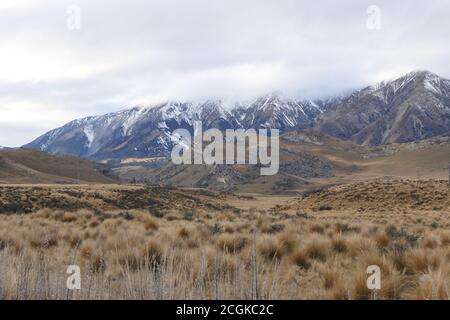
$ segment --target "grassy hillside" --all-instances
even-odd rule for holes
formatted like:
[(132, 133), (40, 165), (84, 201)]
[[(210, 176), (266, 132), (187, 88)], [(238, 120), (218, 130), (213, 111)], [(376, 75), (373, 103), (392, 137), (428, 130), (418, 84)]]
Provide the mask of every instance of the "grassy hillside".
[(43, 152), (33, 150), (19, 149), (13, 150), (0, 150), (0, 183), (96, 183), (110, 183), (114, 181), (111, 177), (105, 176), (106, 168), (100, 165), (74, 157), (66, 156), (62, 157), (49, 155)]
[(260, 176), (258, 167), (252, 166), (223, 166), (189, 165), (183, 166), (173, 165), (170, 161), (159, 158), (152, 161), (135, 159), (131, 161), (124, 160), (112, 170), (125, 181), (138, 181), (186, 187), (199, 187), (220, 190), (229, 190), (246, 193), (257, 193), (274, 194), (294, 192), (301, 192), (326, 186), (380, 178), (395, 179), (446, 179), (448, 175), (448, 163), (450, 159), (450, 137), (439, 137), (418, 142), (403, 144), (393, 144), (377, 147), (366, 147), (358, 145), (309, 130), (289, 132), (281, 137), (280, 144), (280, 165), (279, 174), (272, 176)]

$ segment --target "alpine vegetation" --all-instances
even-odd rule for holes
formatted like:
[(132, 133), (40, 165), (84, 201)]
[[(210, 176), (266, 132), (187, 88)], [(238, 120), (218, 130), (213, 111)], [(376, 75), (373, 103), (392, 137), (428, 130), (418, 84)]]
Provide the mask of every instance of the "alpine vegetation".
[[(209, 165), (220, 164), (257, 165), (261, 166), (260, 171), (260, 175), (274, 175), (278, 173), (279, 167), (279, 129), (273, 129), (269, 130), (265, 129), (254, 130), (256, 129), (240, 129), (236, 130), (232, 129), (227, 129), (224, 136), (222, 132), (218, 129), (213, 128), (206, 130), (203, 134), (202, 121), (195, 121), (194, 126), (194, 136), (186, 129), (178, 129), (173, 132), (173, 136), (175, 141), (175, 145), (171, 153), (171, 159), (174, 164), (205, 164)], [(209, 143), (203, 148), (204, 142)]]

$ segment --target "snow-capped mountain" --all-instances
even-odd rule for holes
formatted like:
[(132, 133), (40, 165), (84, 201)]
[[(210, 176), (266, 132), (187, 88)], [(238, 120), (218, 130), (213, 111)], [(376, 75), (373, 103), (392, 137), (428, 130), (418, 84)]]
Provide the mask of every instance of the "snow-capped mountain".
[(223, 129), (275, 128), (285, 132), (298, 129), (315, 128), (324, 133), (346, 140), (351, 140), (359, 144), (376, 145), (394, 142), (406, 142), (428, 138), (433, 136), (450, 134), (450, 81), (426, 71), (415, 71), (393, 81), (385, 82), (356, 91), (347, 96), (327, 100), (309, 101), (282, 98), (275, 94), (264, 96), (250, 103), (237, 103), (231, 108), (218, 99), (199, 103), (170, 102), (155, 106), (138, 107), (104, 115), (75, 120), (38, 138), (24, 147), (42, 150), (52, 154), (69, 154), (95, 160), (137, 157), (150, 157), (168, 155), (176, 140), (172, 135), (173, 130), (184, 128), (193, 131), (193, 121), (202, 121), (204, 129), (215, 128)]
[(248, 104), (237, 103), (231, 108), (219, 100), (214, 100), (198, 103), (169, 102), (158, 106), (138, 107), (104, 115), (75, 120), (60, 128), (50, 131), (24, 147), (42, 150), (52, 154), (69, 154), (96, 160), (113, 158), (148, 157), (167, 155), (172, 148), (176, 140), (172, 135), (173, 130), (184, 128), (193, 131), (194, 121), (202, 121), (204, 129), (217, 128), (221, 130), (243, 128), (277, 128), (283, 131), (313, 127), (316, 123), (316, 118), (327, 110), (329, 103), (320, 101), (300, 101), (284, 99), (275, 94), (271, 94)]
[(351, 140), (359, 144), (370, 145), (377, 145), (398, 142), (409, 142), (429, 138), (434, 136), (450, 134), (450, 80), (444, 79), (428, 71), (415, 71), (393, 81), (385, 82), (356, 91), (336, 105), (334, 109), (322, 116), (319, 122), (318, 128), (321, 132), (347, 140)]

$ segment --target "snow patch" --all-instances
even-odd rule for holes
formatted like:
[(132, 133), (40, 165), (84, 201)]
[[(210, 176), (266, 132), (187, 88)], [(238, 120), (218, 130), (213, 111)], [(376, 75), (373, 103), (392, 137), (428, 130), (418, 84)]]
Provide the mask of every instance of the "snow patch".
[(437, 83), (436, 82), (429, 79), (426, 79), (424, 82), (424, 87), (428, 90), (435, 93), (441, 94), (441, 90), (439, 88)]
[(88, 141), (88, 148), (90, 149), (94, 140), (95, 134), (94, 130), (92, 125), (88, 125), (84, 127), (84, 133)]
[(133, 127), (141, 118), (142, 114), (146, 112), (148, 110), (144, 108), (135, 108), (133, 109), (132, 109), (130, 114), (126, 117), (125, 121), (122, 124), (122, 131), (125, 136), (131, 135)]

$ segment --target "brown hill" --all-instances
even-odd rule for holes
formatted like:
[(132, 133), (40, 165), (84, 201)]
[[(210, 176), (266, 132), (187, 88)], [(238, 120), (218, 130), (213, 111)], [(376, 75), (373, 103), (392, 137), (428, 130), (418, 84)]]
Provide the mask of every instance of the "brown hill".
[[(192, 210), (211, 212), (221, 212), (235, 210), (226, 199), (240, 199), (231, 195), (224, 195), (216, 192), (201, 190), (192, 190), (134, 185), (101, 184), (81, 185), (14, 185), (0, 186), (0, 213), (32, 213), (44, 208), (71, 212), (83, 209), (93, 210), (98, 213), (102, 210), (123, 210), (142, 209), (157, 217), (161, 217), (171, 212), (176, 211), (184, 213), (188, 219), (192, 219)], [(129, 218), (125, 214), (124, 219)]]
[(16, 149), (12, 150), (0, 150), (0, 183), (6, 183), (10, 184), (21, 183), (111, 183), (115, 181), (112, 177), (108, 177), (106, 167), (92, 162), (69, 156), (52, 156), (40, 151), (21, 149)]
[(228, 190), (257, 193), (276, 193), (306, 188), (314, 184), (313, 179), (328, 179), (338, 174), (351, 173), (358, 169), (351, 164), (350, 159), (357, 157), (362, 158), (356, 150), (362, 148), (351, 143), (326, 136), (309, 130), (300, 132), (291, 132), (283, 136), (280, 141), (280, 165), (278, 174), (271, 176), (261, 176), (259, 166), (235, 165), (174, 165), (167, 159), (158, 158), (153, 160), (147, 159), (125, 159), (112, 170), (123, 179), (129, 181), (148, 182), (152, 184), (159, 184), (186, 187), (209, 188), (219, 190)]
[(355, 210), (360, 212), (377, 211), (402, 210), (425, 210), (450, 212), (450, 187), (447, 180), (396, 180), (388, 181), (376, 180), (342, 185), (332, 187), (304, 194), (301, 198), (289, 206), (290, 209), (305, 210), (309, 209), (314, 211), (345, 210)]

